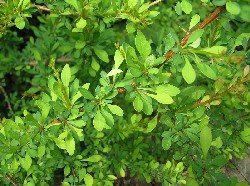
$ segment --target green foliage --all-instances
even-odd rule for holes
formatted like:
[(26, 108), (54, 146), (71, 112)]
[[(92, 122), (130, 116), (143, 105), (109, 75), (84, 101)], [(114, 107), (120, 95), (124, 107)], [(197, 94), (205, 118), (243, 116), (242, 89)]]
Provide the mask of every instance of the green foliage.
[[(242, 158), (246, 155), (250, 142), (250, 99), (249, 82), (250, 78), (249, 17), (249, 4), (247, 0), (240, 1), (218, 0), (204, 0), (192, 2), (188, 0), (160, 2), (156, 3), (144, 0), (101, 0), (85, 1), (10, 0), (0, 2), (0, 92), (0, 96), (4, 101), (0, 103), (0, 185), (77, 185), (95, 186), (118, 184), (121, 180), (135, 178), (148, 183), (155, 182), (164, 185), (240, 185), (235, 177), (228, 178), (220, 171), (233, 157)], [(201, 29), (194, 29), (216, 6), (225, 6), (225, 10), (218, 19)], [(185, 44), (181, 44), (183, 33), (182, 28), (193, 31)], [(164, 55), (171, 51), (176, 54), (165, 63)]]

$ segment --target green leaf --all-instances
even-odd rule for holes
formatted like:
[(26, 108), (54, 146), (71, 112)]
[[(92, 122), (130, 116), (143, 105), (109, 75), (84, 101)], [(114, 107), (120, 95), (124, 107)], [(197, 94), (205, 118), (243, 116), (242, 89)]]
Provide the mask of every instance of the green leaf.
[(152, 132), (152, 131), (156, 126), (157, 125), (158, 113), (153, 119), (149, 121), (148, 126), (146, 131), (147, 133)]
[(124, 60), (124, 58), (120, 51), (121, 50), (116, 50), (114, 58), (115, 63), (114, 68), (117, 69), (118, 69)]
[(91, 92), (84, 88), (80, 88), (79, 90), (85, 99), (94, 100), (95, 100), (95, 98), (92, 94)]
[(25, 157), (24, 158), (20, 158), (19, 161), (22, 167), (27, 171), (28, 171), (31, 166), (32, 162), (32, 160), (28, 153), (26, 151)]
[(144, 60), (148, 57), (151, 52), (151, 48), (150, 44), (146, 39), (142, 32), (138, 32), (135, 39), (135, 43), (136, 47), (143, 59)]
[(181, 5), (182, 9), (186, 14), (190, 14), (192, 11), (192, 4), (187, 0), (182, 0)]
[(78, 28), (82, 28), (81, 29), (85, 28), (85, 27), (87, 24), (86, 20), (82, 18), (76, 23), (76, 27)]
[(93, 178), (90, 174), (86, 173), (88, 174), (85, 174), (84, 179), (86, 186), (92, 186), (93, 184)]
[(177, 3), (175, 7), (175, 12), (179, 15), (183, 14), (182, 13), (182, 7), (180, 2), (177, 2)]
[(200, 144), (203, 152), (204, 158), (205, 159), (206, 159), (208, 151), (211, 145), (212, 141), (212, 134), (211, 130), (208, 126), (204, 126), (201, 131), (200, 134)]
[(128, 0), (128, 6), (131, 8), (135, 7), (138, 1), (139, 0)]
[(216, 140), (212, 141), (211, 146), (214, 146), (218, 148), (222, 147), (223, 143), (221, 139), (221, 137), (217, 137)]
[(165, 52), (167, 52), (173, 48), (175, 44), (175, 40), (173, 34), (174, 33), (169, 33), (164, 40), (165, 48)]
[(86, 123), (83, 119), (78, 119), (80, 120), (70, 121), (69, 120), (70, 123), (77, 127), (83, 127), (87, 124)]
[(118, 69), (112, 69), (107, 75), (107, 77), (116, 75), (117, 74), (123, 72), (122, 70)]
[(170, 96), (165, 92), (158, 92), (157, 94), (153, 94), (147, 93), (146, 94), (154, 99), (160, 103), (165, 104), (170, 104), (174, 102), (171, 96)]
[(191, 178), (187, 178), (186, 181), (186, 185), (189, 186), (199, 186), (199, 184), (195, 179)]
[(182, 75), (185, 81), (189, 84), (193, 83), (194, 82), (196, 78), (196, 74), (194, 70), (187, 57), (185, 57), (185, 60), (186, 62), (182, 70)]
[(172, 144), (172, 137), (164, 137), (162, 140), (162, 146), (164, 150), (168, 150), (171, 146)]
[(114, 119), (112, 114), (109, 114), (111, 113), (104, 109), (101, 109), (101, 112), (106, 121), (106, 122), (110, 127), (111, 128), (114, 124)]
[(100, 155), (93, 155), (88, 158), (82, 160), (84, 161), (95, 162), (99, 162), (102, 158), (102, 156)]
[(23, 29), (25, 26), (25, 22), (23, 17), (19, 16), (17, 16), (14, 22), (15, 22), (16, 27), (19, 29)]
[(141, 98), (139, 97), (141, 96), (136, 96), (133, 102), (133, 106), (136, 111), (139, 112), (143, 110), (143, 102)]
[(79, 9), (78, 5), (77, 0), (65, 0), (65, 2), (72, 6), (78, 11), (79, 11)]
[(152, 103), (152, 99), (148, 96), (146, 94), (142, 93), (141, 95), (140, 93), (143, 103), (143, 112), (147, 115), (151, 115), (153, 111)]
[(126, 29), (128, 33), (134, 33), (136, 31), (136, 27), (135, 27), (134, 23), (130, 22), (126, 24)]
[(200, 16), (198, 14), (194, 14), (196, 15), (192, 16), (190, 23), (189, 30), (191, 30), (198, 22), (199, 24), (200, 18)]
[(222, 6), (226, 4), (227, 0), (213, 0), (212, 3), (216, 6)]
[(230, 13), (234, 15), (238, 15), (240, 12), (240, 8), (237, 2), (233, 2), (229, 1), (226, 3), (226, 10)]
[(250, 144), (250, 128), (246, 126), (244, 126), (244, 130), (242, 132), (241, 130), (240, 136), (243, 141), (249, 144)]
[(91, 66), (95, 71), (98, 71), (100, 69), (100, 65), (99, 64), (94, 57), (92, 57), (92, 61)]
[(120, 174), (121, 177), (125, 177), (126, 175), (124, 170), (121, 166), (120, 168), (120, 172), (119, 170)]
[(210, 48), (205, 48), (201, 50), (211, 54), (220, 55), (226, 53), (227, 49), (227, 47), (223, 46), (214, 46)]
[(123, 116), (123, 111), (120, 107), (116, 105), (111, 105), (109, 104), (107, 105), (110, 111), (114, 114), (119, 116)]
[(184, 45), (187, 46), (189, 44), (194, 42), (198, 40), (196, 39), (199, 39), (203, 34), (204, 30), (203, 29), (199, 29), (199, 30), (194, 31), (190, 36), (188, 39), (187, 43)]
[(165, 85), (160, 85), (156, 87), (156, 92), (163, 92), (169, 95), (170, 96), (175, 96), (179, 94), (180, 93), (180, 89), (172, 85), (168, 84), (163, 84)]
[(61, 78), (62, 82), (65, 87), (68, 87), (70, 81), (71, 75), (71, 73), (70, 68), (68, 64), (66, 64), (63, 69), (61, 73)]
[(197, 55), (196, 58), (195, 62), (199, 70), (206, 76), (211, 79), (216, 80), (217, 78), (217, 76), (213, 69), (208, 65), (204, 63), (202, 63), (198, 57)]
[(92, 48), (94, 49), (94, 53), (98, 56), (98, 58), (107, 63), (109, 62), (109, 60), (107, 52), (104, 50), (96, 47)]
[(101, 110), (98, 110), (94, 118), (93, 123), (95, 129), (99, 131), (101, 131), (108, 126), (109, 127), (106, 123), (106, 121), (104, 117), (102, 115), (100, 111)]
[(70, 154), (68, 155), (73, 155), (75, 150), (75, 141), (71, 134), (69, 133), (67, 137), (65, 139), (65, 147), (66, 151)]
[(43, 144), (41, 144), (38, 146), (37, 153), (38, 158), (41, 158), (45, 153), (45, 145)]

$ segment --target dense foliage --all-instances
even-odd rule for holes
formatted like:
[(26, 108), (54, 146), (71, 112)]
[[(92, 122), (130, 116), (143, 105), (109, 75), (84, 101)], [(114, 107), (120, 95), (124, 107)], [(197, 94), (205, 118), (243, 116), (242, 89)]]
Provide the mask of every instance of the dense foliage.
[[(237, 183), (237, 177), (229, 178), (223, 174), (223, 168), (233, 157), (242, 158), (246, 155), (250, 142), (250, 93), (249, 89), (250, 71), (250, 52), (249, 48), (250, 28), (250, 5), (248, 0), (206, 0), (194, 1), (184, 0), (176, 1), (172, 0), (152, 2), (145, 0), (6, 0), (0, 2), (0, 98), (5, 101), (0, 102), (0, 185), (58, 185), (108, 185), (121, 184), (125, 180), (133, 179), (164, 185), (247, 185), (246, 182)], [(195, 27), (217, 8), (221, 14), (203, 27)]]

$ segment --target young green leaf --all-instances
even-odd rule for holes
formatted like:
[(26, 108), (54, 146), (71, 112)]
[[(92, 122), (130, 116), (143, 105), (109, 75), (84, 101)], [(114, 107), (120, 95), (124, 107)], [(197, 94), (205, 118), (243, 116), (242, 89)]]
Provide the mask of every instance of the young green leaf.
[(79, 9), (78, 5), (77, 0), (64, 0), (64, 1), (72, 6), (78, 11), (79, 11)]
[(26, 151), (26, 153), (24, 158), (19, 158), (19, 161), (22, 167), (27, 171), (28, 171), (31, 166), (32, 162), (32, 160), (28, 153)]
[(76, 23), (76, 27), (78, 28), (82, 28), (81, 29), (85, 28), (85, 27), (87, 24), (86, 20), (82, 18)]
[(109, 62), (109, 60), (107, 52), (104, 50), (96, 47), (92, 48), (94, 49), (94, 53), (98, 56), (98, 58), (107, 63)]
[(162, 146), (164, 150), (168, 150), (171, 146), (172, 144), (172, 137), (164, 137), (162, 140)]
[(199, 186), (199, 184), (195, 179), (191, 178), (187, 178), (186, 182), (187, 186)]
[(45, 145), (44, 144), (40, 144), (37, 149), (37, 157), (40, 158), (45, 154)]
[(196, 58), (195, 62), (199, 70), (206, 76), (211, 79), (216, 80), (217, 78), (217, 76), (213, 69), (208, 65), (204, 63), (202, 63), (198, 57), (197, 55)]
[(220, 55), (226, 53), (227, 49), (227, 47), (223, 46), (214, 46), (210, 48), (205, 48), (201, 50), (211, 54)]
[(94, 100), (95, 100), (95, 98), (92, 94), (91, 92), (84, 88), (80, 88), (79, 90), (85, 99)]
[(110, 112), (104, 109), (101, 109), (101, 112), (106, 121), (106, 122), (108, 125), (108, 126), (112, 127), (114, 124), (114, 119), (112, 114), (110, 114)]
[(190, 23), (189, 30), (191, 30), (198, 22), (199, 24), (200, 18), (200, 16), (198, 14), (194, 14), (196, 15), (192, 16)]
[(157, 92), (157, 94), (153, 94), (147, 93), (146, 94), (154, 99), (160, 103), (165, 104), (170, 104), (174, 102), (171, 96), (170, 96), (165, 92)]
[(151, 52), (151, 48), (150, 44), (146, 39), (142, 32), (138, 32), (135, 39), (135, 44), (137, 49), (144, 60), (148, 57)]
[(116, 50), (114, 58), (115, 63), (114, 68), (117, 69), (118, 69), (124, 60), (124, 58), (120, 51), (121, 50)]
[(182, 13), (182, 7), (180, 2), (177, 2), (177, 3), (175, 7), (175, 12), (179, 15), (183, 14)]
[(193, 83), (194, 82), (196, 78), (196, 74), (194, 70), (187, 57), (185, 57), (185, 60), (186, 62), (182, 70), (182, 75), (185, 81), (189, 84)]
[(61, 79), (64, 86), (67, 87), (69, 86), (70, 79), (71, 77), (71, 73), (70, 68), (68, 64), (66, 64), (63, 69), (61, 73)]
[(134, 109), (138, 112), (142, 111), (143, 109), (143, 102), (141, 98), (139, 98), (141, 97), (137, 95), (134, 100), (133, 103)]
[(67, 137), (65, 139), (65, 148), (67, 152), (68, 152), (70, 156), (74, 154), (75, 148), (75, 141), (71, 134), (69, 133)]
[(119, 116), (123, 116), (123, 111), (120, 107), (116, 105), (111, 105), (109, 104), (107, 105), (110, 111), (114, 114)]
[(90, 174), (86, 173), (88, 174), (85, 174), (84, 179), (86, 186), (92, 186), (93, 184), (93, 178)]
[(109, 129), (109, 127), (106, 123), (106, 121), (102, 114), (101, 114), (100, 110), (98, 110), (94, 118), (93, 123), (95, 129), (99, 131), (102, 131), (103, 129), (108, 127)]
[(118, 69), (112, 69), (107, 75), (107, 77), (116, 75), (117, 74), (123, 72), (122, 70)]
[(149, 121), (148, 126), (146, 131), (147, 133), (152, 132), (152, 131), (156, 126), (157, 125), (158, 113), (153, 119)]
[(102, 158), (102, 156), (100, 155), (93, 155), (88, 158), (82, 160), (84, 161), (95, 162), (99, 162)]
[(226, 10), (230, 13), (234, 15), (238, 15), (240, 12), (240, 8), (237, 2), (233, 2), (229, 1), (226, 3)]
[(187, 43), (184, 45), (187, 46), (189, 44), (194, 42), (198, 40), (196, 39), (199, 39), (203, 34), (204, 30), (203, 29), (199, 29), (199, 30), (194, 31), (190, 36), (188, 39)]
[(204, 126), (201, 131), (200, 134), (200, 143), (202, 151), (203, 151), (204, 159), (206, 159), (208, 151), (211, 145), (212, 141), (212, 134), (211, 130), (208, 126)]
[(182, 9), (186, 14), (190, 14), (192, 11), (192, 4), (187, 0), (182, 0), (181, 5)]
[(126, 24), (126, 29), (128, 33), (134, 33), (136, 30), (136, 28), (133, 22), (130, 22)]
[(23, 29), (25, 26), (25, 22), (23, 17), (19, 16), (17, 17), (16, 17), (14, 22), (15, 22), (16, 27), (19, 29)]

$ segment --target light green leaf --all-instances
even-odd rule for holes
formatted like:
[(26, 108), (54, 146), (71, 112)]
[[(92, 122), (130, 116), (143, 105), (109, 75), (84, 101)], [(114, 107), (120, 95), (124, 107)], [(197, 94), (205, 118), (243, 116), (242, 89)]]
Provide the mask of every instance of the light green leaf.
[(120, 174), (121, 177), (125, 177), (126, 175), (124, 170), (121, 166), (120, 168), (120, 172), (119, 170)]
[(63, 69), (61, 73), (61, 78), (62, 82), (65, 87), (68, 87), (70, 81), (71, 75), (71, 73), (70, 68), (68, 64), (66, 64)]
[(173, 34), (174, 33), (169, 33), (164, 40), (165, 48), (165, 52), (167, 52), (173, 48), (175, 44), (175, 40)]
[(199, 30), (194, 31), (190, 36), (188, 39), (187, 43), (184, 45), (187, 46), (189, 44), (194, 42), (198, 40), (196, 39), (199, 39), (203, 34), (204, 30), (203, 29), (199, 29)]
[(195, 179), (191, 178), (187, 178), (186, 182), (187, 186), (199, 186), (199, 184)]
[(105, 50), (95, 47), (93, 48), (95, 53), (98, 57), (99, 58), (103, 61), (107, 63), (109, 62), (109, 60), (107, 52)]
[(194, 14), (196, 15), (192, 16), (190, 23), (189, 30), (191, 30), (198, 22), (199, 24), (200, 18), (200, 16), (198, 14)]
[(43, 144), (41, 144), (38, 146), (37, 153), (38, 158), (41, 158), (45, 153), (45, 145)]
[(250, 144), (250, 128), (246, 126), (244, 126), (244, 130), (242, 132), (241, 130), (240, 136), (243, 141), (249, 144)]
[(226, 4), (227, 0), (212, 0), (212, 3), (216, 6), (222, 6)]
[(119, 116), (123, 116), (123, 111), (120, 107), (116, 105), (111, 105), (109, 104), (107, 105), (110, 111), (114, 114)]
[(217, 78), (217, 76), (213, 69), (208, 65), (204, 63), (202, 63), (198, 57), (197, 55), (196, 58), (195, 62), (199, 70), (206, 76), (211, 79), (216, 80)]
[(75, 141), (71, 134), (69, 133), (67, 137), (65, 139), (65, 147), (66, 151), (70, 154), (68, 155), (73, 155), (75, 150)]
[(86, 122), (82, 119), (78, 119), (80, 120), (70, 121), (69, 122), (77, 127), (82, 127), (86, 125)]
[(180, 93), (180, 89), (172, 85), (168, 84), (163, 84), (165, 85), (160, 85), (156, 87), (156, 92), (163, 92), (169, 95), (170, 96), (175, 96), (179, 94)]
[(107, 75), (107, 77), (116, 75), (117, 74), (123, 72), (122, 70), (118, 69), (112, 69)]
[(124, 58), (120, 51), (121, 50), (116, 50), (114, 58), (115, 63), (114, 68), (117, 69), (118, 69), (124, 60)]
[(151, 52), (151, 48), (150, 44), (146, 39), (142, 32), (138, 32), (135, 39), (135, 43), (136, 47), (143, 59), (144, 60), (148, 57)]
[(185, 60), (186, 62), (182, 70), (182, 75), (185, 81), (189, 84), (193, 83), (194, 82), (196, 78), (196, 74), (194, 70), (187, 57), (185, 57)]
[(88, 174), (85, 174), (84, 179), (86, 186), (92, 186), (93, 184), (93, 178), (90, 174), (86, 173)]
[(81, 40), (77, 40), (75, 44), (75, 48), (77, 49), (81, 49), (85, 47), (84, 46), (86, 45), (86, 42)]
[(217, 137), (216, 140), (212, 141), (211, 146), (216, 146), (214, 147), (220, 148), (223, 144), (222, 139), (221, 141), (221, 137)]
[(214, 46), (210, 48), (206, 48), (202, 49), (202, 51), (206, 51), (205, 52), (213, 54), (218, 55), (226, 53), (227, 49), (227, 47), (223, 46)]
[(95, 162), (99, 162), (102, 158), (102, 156), (100, 155), (93, 155), (88, 158), (82, 160), (84, 161)]
[(19, 161), (22, 167), (27, 171), (28, 171), (31, 166), (32, 162), (32, 160), (28, 153), (26, 151), (25, 157), (24, 158), (20, 158)]
[(211, 130), (208, 126), (204, 126), (201, 131), (200, 134), (200, 143), (202, 151), (203, 151), (204, 159), (206, 159), (208, 151), (211, 145), (212, 141), (212, 134)]
[(153, 94), (147, 93), (146, 94), (154, 99), (160, 103), (165, 104), (170, 104), (174, 102), (171, 96), (170, 96), (165, 92), (157, 92), (157, 94)]
[(78, 11), (79, 11), (79, 9), (78, 5), (77, 0), (65, 0), (65, 2), (72, 6)]
[(139, 112), (143, 110), (143, 102), (141, 98), (139, 97), (141, 96), (136, 96), (133, 102), (133, 106), (136, 111)]
[(76, 23), (76, 27), (79, 28), (83, 29), (87, 24), (86, 20), (82, 18)]
[(233, 2), (229, 1), (226, 3), (226, 10), (230, 13), (234, 15), (238, 15), (240, 12), (240, 8), (237, 2)]
[(182, 9), (186, 14), (190, 14), (192, 11), (192, 5), (189, 1), (185, 0), (182, 0), (181, 5)]
[(175, 12), (179, 15), (183, 14), (182, 13), (182, 7), (180, 2), (177, 2), (177, 3), (175, 7)]
[(140, 94), (141, 96), (141, 98), (143, 102), (143, 112), (147, 115), (151, 115), (153, 111), (152, 103), (152, 99), (148, 96), (143, 93), (144, 94)]
[(100, 69), (100, 65), (99, 64), (94, 57), (92, 57), (92, 61), (91, 66), (95, 71), (98, 71)]
[(99, 131), (102, 131), (107, 126), (105, 118), (103, 117), (100, 111), (101, 110), (98, 110), (94, 118), (93, 123), (95, 129)]
[(108, 110), (102, 109), (101, 112), (106, 121), (107, 125), (110, 126), (109, 129), (114, 125), (114, 119), (112, 114), (109, 113), (111, 112), (106, 111)]
[(136, 27), (135, 27), (134, 23), (130, 22), (126, 24), (126, 29), (128, 33), (134, 33), (136, 31)]
[(17, 17), (16, 17), (14, 22), (15, 22), (16, 27), (19, 29), (23, 29), (25, 26), (25, 22), (23, 17), (19, 16)]
[(80, 88), (79, 90), (85, 99), (94, 100), (95, 100), (95, 98), (92, 94), (91, 92), (84, 88)]
[(135, 7), (138, 1), (139, 0), (128, 0), (128, 6), (131, 8)]
[(172, 137), (164, 137), (162, 140), (162, 146), (164, 150), (168, 150), (171, 146), (172, 144)]
[(148, 133), (152, 131), (156, 126), (157, 125), (158, 113), (153, 119), (149, 121), (148, 126), (146, 132)]

